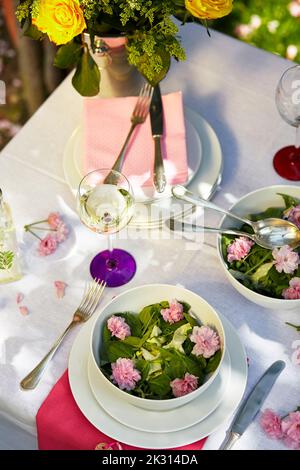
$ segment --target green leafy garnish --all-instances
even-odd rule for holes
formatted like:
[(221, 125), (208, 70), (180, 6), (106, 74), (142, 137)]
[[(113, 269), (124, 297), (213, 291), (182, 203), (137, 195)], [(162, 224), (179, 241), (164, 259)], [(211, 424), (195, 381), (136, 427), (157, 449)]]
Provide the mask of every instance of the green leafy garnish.
[(170, 382), (170, 378), (166, 373), (162, 373), (156, 377), (149, 379), (148, 383), (149, 385), (150, 390), (153, 394), (155, 398), (156, 395), (158, 398), (162, 398), (169, 394), (171, 390)]
[(113, 317), (122, 317), (130, 328), (130, 335), (121, 339), (111, 334), (106, 323), (103, 328), (102, 335), (102, 343), (100, 349), (100, 361), (101, 369), (108, 379), (112, 381), (112, 365), (120, 359), (128, 359), (132, 361), (131, 365), (140, 373), (140, 378), (133, 389), (129, 393), (143, 398), (160, 399), (168, 399), (173, 397), (171, 382), (176, 379), (183, 379), (187, 373), (197, 377), (197, 385), (200, 386), (205, 380), (205, 376), (218, 366), (222, 353), (216, 353), (209, 362), (202, 356), (196, 356), (192, 353), (194, 346), (190, 339), (190, 335), (194, 327), (200, 325), (193, 316), (190, 305), (181, 301), (183, 309), (183, 319), (173, 323), (165, 322), (160, 310), (171, 307), (167, 300), (144, 307), (137, 315), (132, 312), (115, 313)]
[[(230, 244), (235, 240), (236, 236), (222, 235), (221, 248), (223, 257), (227, 264), (229, 272), (241, 283), (246, 287), (260, 294), (270, 297), (283, 299), (283, 291), (289, 287), (290, 280), (294, 277), (300, 277), (300, 267), (290, 274), (287, 274), (283, 272), (279, 273), (274, 265), (274, 258), (271, 250), (269, 250), (255, 244), (251, 249), (247, 256), (240, 260), (229, 263), (227, 259), (227, 251)], [(289, 195), (278, 193), (283, 199), (285, 207), (271, 207), (260, 213), (247, 215), (248, 218), (255, 221), (271, 217), (282, 218), (286, 218), (286, 210), (296, 206), (300, 204), (299, 200)], [(242, 231), (252, 233), (252, 228), (246, 224), (242, 226)], [(300, 254), (300, 247), (293, 250)]]
[(213, 357), (209, 358), (207, 364), (205, 368), (205, 372), (206, 374), (214, 372), (217, 368), (220, 362), (221, 358), (221, 352), (219, 349)]
[(127, 344), (123, 341), (113, 341), (107, 344), (107, 355), (108, 361), (112, 363), (116, 362), (118, 358), (132, 358), (134, 355), (136, 349), (132, 346), (128, 344)]

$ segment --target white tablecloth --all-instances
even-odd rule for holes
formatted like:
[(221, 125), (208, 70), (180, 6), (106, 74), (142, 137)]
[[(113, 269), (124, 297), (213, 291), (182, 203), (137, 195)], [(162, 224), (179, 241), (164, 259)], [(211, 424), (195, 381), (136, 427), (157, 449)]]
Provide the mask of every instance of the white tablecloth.
[[(19, 381), (43, 355), (68, 322), (81, 297), (84, 283), (89, 278), (88, 267), (92, 255), (105, 246), (105, 240), (81, 226), (75, 211), (74, 199), (64, 179), (62, 164), (63, 150), (70, 135), (82, 117), (82, 98), (73, 90), (68, 77), (2, 152), (0, 162), (0, 186), (13, 209), (23, 253), (25, 275), (18, 283), (0, 286), (0, 417), (0, 448), (35, 448), (35, 416), (40, 405), (67, 366), (69, 352), (76, 333), (71, 334), (55, 357), (40, 386), (34, 391), (25, 393), (19, 390)], [(267, 185), (285, 183), (272, 169), (272, 156), (277, 149), (294, 141), (294, 130), (286, 125), (278, 115), (274, 101), (274, 90), (281, 73), (289, 66), (289, 62), (215, 32), (210, 39), (204, 29), (196, 26), (182, 28), (182, 38), (187, 51), (188, 60), (184, 63), (174, 64), (162, 86), (163, 91), (183, 90), (185, 104), (194, 109), (207, 119), (215, 129), (221, 142), (224, 156), (224, 170), (222, 187), (214, 200), (225, 207), (249, 191)], [(207, 245), (196, 251), (183, 249), (186, 243), (182, 240), (118, 240), (119, 246), (128, 248), (136, 257), (138, 268), (136, 276), (127, 287), (154, 282), (179, 283), (203, 296), (234, 324), (246, 348), (250, 361), (248, 390), (275, 359), (283, 359), (287, 365), (264, 405), (285, 413), (299, 405), (299, 368), (291, 363), (292, 343), (300, 338), (297, 332), (286, 326), (285, 321), (300, 323), (298, 312), (287, 313), (263, 309), (245, 300), (228, 283), (222, 271), (214, 248)], [(53, 258), (40, 259), (35, 254), (32, 240), (22, 234), (22, 225), (43, 218), (52, 210), (58, 210), (66, 215), (72, 228), (72, 237)], [(256, 420), (236, 445), (235, 449), (281, 449), (281, 444), (264, 437)], [(63, 300), (56, 299), (53, 284), (57, 278), (70, 284)], [(209, 438), (205, 448), (216, 450), (224, 437), (225, 426)], [(21, 317), (15, 299), (17, 291), (25, 294), (24, 302), (30, 310), (28, 317)], [(128, 287), (112, 290), (107, 289), (104, 302)], [(206, 222), (213, 223), (218, 219), (206, 215)]]

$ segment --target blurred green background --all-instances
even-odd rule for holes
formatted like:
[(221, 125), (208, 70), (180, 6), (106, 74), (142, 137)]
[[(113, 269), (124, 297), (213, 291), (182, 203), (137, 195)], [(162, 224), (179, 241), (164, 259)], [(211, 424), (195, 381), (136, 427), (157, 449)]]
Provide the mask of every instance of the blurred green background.
[(298, 62), (300, 62), (300, 0), (235, 0), (233, 13), (215, 23), (214, 27), (221, 31), (251, 44), (255, 46)]
[[(7, 89), (7, 103), (0, 106), (0, 149), (14, 136), (30, 116), (51, 93), (64, 77), (63, 73), (52, 66), (53, 59), (55, 52), (55, 47), (46, 41), (42, 43), (34, 42), (27, 38), (21, 37), (14, 13), (17, 0), (1, 0), (0, 23), (0, 79), (5, 82)], [(300, 63), (300, 0), (235, 0), (232, 14), (225, 18), (214, 23), (214, 28), (241, 40), (258, 47)]]

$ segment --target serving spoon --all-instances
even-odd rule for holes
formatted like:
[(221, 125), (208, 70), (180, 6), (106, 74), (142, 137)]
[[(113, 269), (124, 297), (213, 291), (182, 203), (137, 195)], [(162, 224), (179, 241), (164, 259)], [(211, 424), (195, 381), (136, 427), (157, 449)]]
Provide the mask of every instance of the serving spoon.
[[(205, 231), (242, 236), (246, 236), (262, 247), (272, 250), (272, 249), (286, 245), (296, 249), (300, 244), (300, 231), (295, 224), (289, 221), (278, 218), (267, 218), (255, 222), (243, 217), (237, 215), (218, 206), (213, 203), (194, 196), (191, 192), (181, 185), (177, 185), (172, 188), (172, 193), (175, 198), (197, 205), (217, 211), (237, 220), (252, 227), (254, 233), (250, 234), (242, 231), (222, 228), (213, 228), (183, 223), (182, 226), (186, 231)], [(175, 220), (170, 218), (170, 225), (171, 230), (175, 230)]]

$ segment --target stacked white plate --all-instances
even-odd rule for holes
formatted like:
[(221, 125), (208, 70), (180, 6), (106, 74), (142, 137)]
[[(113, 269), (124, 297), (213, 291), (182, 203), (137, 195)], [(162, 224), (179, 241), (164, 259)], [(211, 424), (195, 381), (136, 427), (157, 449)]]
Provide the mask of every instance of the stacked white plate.
[[(204, 199), (209, 199), (221, 182), (223, 164), (221, 147), (215, 132), (205, 119), (189, 108), (185, 108), (185, 118), (188, 164), (188, 180), (186, 184), (190, 189)], [(175, 218), (190, 212), (190, 208), (184, 208), (182, 203), (171, 198), (171, 187), (167, 187), (163, 194), (156, 193), (153, 187), (142, 188), (137, 187), (132, 180), (136, 206), (135, 213), (130, 224), (132, 227), (145, 228), (153, 228), (161, 226), (171, 213)], [(79, 184), (84, 175), (83, 165), (84, 147), (84, 135), (83, 126), (76, 128), (68, 141), (64, 151), (63, 164), (65, 179), (74, 195), (76, 195)]]
[(247, 380), (247, 363), (244, 348), (234, 328), (224, 317), (219, 314), (223, 323), (226, 339), (226, 353), (218, 375), (206, 391), (197, 398), (183, 406), (170, 411), (156, 412), (138, 408), (125, 401), (120, 402), (116, 395), (111, 394), (105, 381), (95, 369), (94, 361), (90, 360), (89, 346), (93, 325), (92, 321), (88, 322), (79, 333), (72, 347), (69, 362), (69, 377), (71, 389), (75, 400), (85, 417), (98, 429), (115, 440), (134, 446), (151, 449), (163, 449), (180, 447), (197, 441), (209, 435), (227, 421), (237, 408), (243, 396)]

